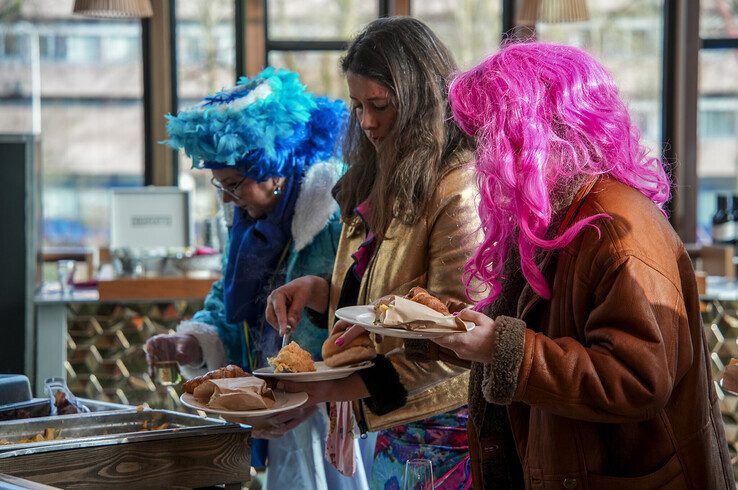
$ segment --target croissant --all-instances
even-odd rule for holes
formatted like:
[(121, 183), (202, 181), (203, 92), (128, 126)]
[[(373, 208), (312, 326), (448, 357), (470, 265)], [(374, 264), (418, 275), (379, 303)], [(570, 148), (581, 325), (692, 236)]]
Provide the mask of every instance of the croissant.
[(183, 387), (186, 393), (194, 394), (195, 387), (196, 388), (206, 381), (213, 379), (233, 378), (251, 376), (238, 366), (234, 365), (228, 365), (228, 366), (211, 371), (203, 375), (191, 379), (184, 383)]
[(444, 315), (449, 316), (451, 313), (443, 302), (429, 293), (424, 288), (415, 286), (404, 297), (416, 303), (422, 304)]

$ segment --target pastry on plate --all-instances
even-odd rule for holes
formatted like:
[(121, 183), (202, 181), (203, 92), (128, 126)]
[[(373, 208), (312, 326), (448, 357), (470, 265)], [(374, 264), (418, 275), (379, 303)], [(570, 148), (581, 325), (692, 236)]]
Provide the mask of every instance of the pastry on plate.
[(315, 365), (310, 353), (300, 347), (296, 342), (292, 341), (286, 346), (282, 348), (276, 356), (267, 359), (268, 363), (274, 367), (274, 373), (289, 373), (312, 372), (316, 371)]
[(228, 366), (211, 371), (203, 375), (191, 379), (184, 383), (183, 388), (185, 392), (192, 394), (196, 388), (206, 381), (213, 379), (235, 378), (248, 376), (250, 375), (238, 366), (234, 365), (228, 365)]
[[(445, 316), (452, 315), (446, 305), (439, 299), (431, 294), (422, 287), (413, 287), (403, 298), (428, 307)], [(391, 295), (381, 299), (374, 305), (375, 319), (375, 323), (384, 323), (387, 312), (393, 307), (395, 296)]]
[(194, 390), (194, 397), (200, 402), (211, 408), (235, 411), (243, 411), (268, 409), (274, 406), (275, 402), (274, 392), (266, 384), (264, 380), (248, 375), (244, 377), (213, 379), (204, 381)]
[(444, 303), (438, 298), (430, 294), (428, 291), (421, 287), (413, 287), (405, 297), (416, 303), (422, 304), (446, 316), (452, 315)]

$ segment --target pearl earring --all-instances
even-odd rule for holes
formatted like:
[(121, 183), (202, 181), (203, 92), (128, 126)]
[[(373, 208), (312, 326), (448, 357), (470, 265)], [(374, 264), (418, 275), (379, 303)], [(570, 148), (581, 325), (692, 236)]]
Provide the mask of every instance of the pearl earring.
[(273, 195), (276, 196), (277, 196), (281, 195), (282, 191), (281, 187), (276, 187), (273, 191)]

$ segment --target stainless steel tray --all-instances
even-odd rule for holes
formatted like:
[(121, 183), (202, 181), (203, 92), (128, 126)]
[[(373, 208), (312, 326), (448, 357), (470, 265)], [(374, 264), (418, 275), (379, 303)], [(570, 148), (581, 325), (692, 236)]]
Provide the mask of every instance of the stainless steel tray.
[[(132, 409), (124, 411), (100, 412), (0, 422), (0, 440), (6, 440), (12, 443), (0, 445), (0, 459), (21, 455), (86, 447), (114, 445), (149, 440), (185, 437), (217, 433), (232, 433), (238, 431), (250, 431), (246, 427), (224, 421), (164, 410), (147, 410), (139, 411)], [(39, 433), (43, 434), (46, 428), (54, 429), (59, 438), (49, 441), (26, 443), (16, 442), (21, 439), (30, 438)], [(170, 424), (166, 429), (142, 431), (145, 421), (149, 427)]]
[(92, 411), (90, 412), (96, 412), (116, 410), (130, 410), (135, 408), (134, 406), (115, 403), (96, 400), (81, 398), (76, 399)]
[[(49, 398), (34, 398), (26, 401), (12, 404), (8, 404), (0, 406), (0, 421), (16, 420), (50, 416), (51, 407)], [(132, 406), (94, 400), (82, 399), (77, 399), (92, 412), (108, 411), (115, 410), (130, 410), (134, 408)]]

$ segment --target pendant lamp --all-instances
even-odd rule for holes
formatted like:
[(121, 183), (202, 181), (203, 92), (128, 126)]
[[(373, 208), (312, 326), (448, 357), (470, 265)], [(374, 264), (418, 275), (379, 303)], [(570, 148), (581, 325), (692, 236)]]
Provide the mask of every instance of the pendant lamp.
[(589, 14), (585, 0), (522, 0), (520, 7), (517, 14), (516, 23), (519, 25), (534, 25), (538, 22), (549, 23), (554, 23), (577, 22), (589, 20)]
[(151, 17), (153, 12), (150, 0), (75, 0), (73, 11), (76, 14), (95, 17), (126, 18), (138, 18)]

